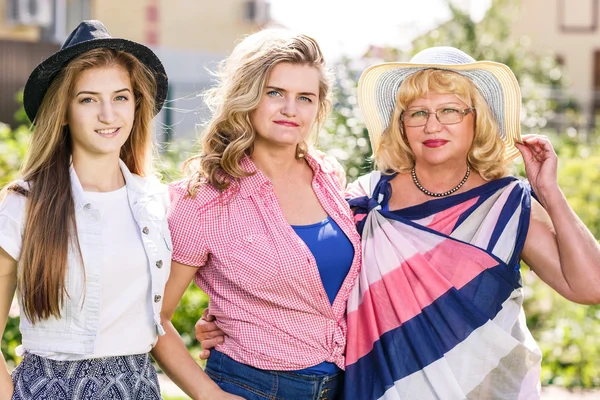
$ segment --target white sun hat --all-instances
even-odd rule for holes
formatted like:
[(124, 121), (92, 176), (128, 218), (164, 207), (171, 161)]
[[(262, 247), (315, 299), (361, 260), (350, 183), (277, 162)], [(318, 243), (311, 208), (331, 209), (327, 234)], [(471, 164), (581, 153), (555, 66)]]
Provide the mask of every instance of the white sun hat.
[(512, 160), (520, 154), (514, 143), (521, 143), (520, 128), (521, 98), (520, 90), (516, 77), (509, 67), (500, 63), (489, 61), (477, 61), (459, 49), (444, 46), (428, 48), (418, 53), (408, 62), (392, 62), (375, 65), (366, 69), (361, 76), (358, 86), (358, 104), (362, 111), (369, 134), (373, 151), (377, 148), (383, 133), (387, 128), (396, 105), (397, 94), (401, 84), (408, 76), (425, 69), (436, 69), (452, 71), (462, 75), (471, 80), (488, 104), (499, 127), (499, 133), (506, 146), (505, 159)]

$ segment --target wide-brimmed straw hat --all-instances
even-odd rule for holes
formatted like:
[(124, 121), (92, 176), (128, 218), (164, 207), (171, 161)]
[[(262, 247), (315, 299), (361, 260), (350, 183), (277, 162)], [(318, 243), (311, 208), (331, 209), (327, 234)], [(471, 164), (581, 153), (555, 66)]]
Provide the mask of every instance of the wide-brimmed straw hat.
[(464, 76), (472, 81), (488, 104), (500, 129), (499, 133), (506, 146), (506, 160), (512, 160), (520, 154), (514, 143), (521, 142), (520, 131), (521, 96), (517, 80), (510, 68), (503, 64), (489, 61), (477, 61), (461, 50), (451, 47), (432, 47), (418, 53), (408, 62), (392, 62), (375, 65), (366, 69), (361, 76), (358, 86), (358, 103), (362, 111), (369, 134), (373, 151), (377, 150), (382, 134), (387, 128), (396, 105), (397, 95), (400, 85), (408, 76), (425, 69), (436, 69), (453, 71)]
[(82, 21), (78, 26), (68, 37), (60, 50), (41, 62), (30, 75), (24, 89), (24, 107), (28, 117), (33, 122), (44, 97), (52, 81), (66, 64), (74, 58), (92, 49), (105, 48), (127, 52), (134, 56), (152, 72), (156, 80), (157, 90), (155, 97), (155, 115), (161, 110), (167, 96), (168, 88), (168, 81), (166, 72), (160, 60), (151, 49), (141, 44), (121, 38), (113, 38), (102, 23), (96, 20)]

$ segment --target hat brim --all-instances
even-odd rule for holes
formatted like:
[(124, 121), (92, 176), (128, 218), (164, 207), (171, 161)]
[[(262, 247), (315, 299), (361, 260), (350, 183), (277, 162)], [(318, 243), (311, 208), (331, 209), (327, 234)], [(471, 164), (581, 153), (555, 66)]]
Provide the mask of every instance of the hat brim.
[(499, 126), (501, 137), (505, 144), (505, 160), (511, 160), (519, 156), (519, 151), (513, 144), (521, 142), (520, 129), (521, 97), (519, 85), (513, 72), (504, 64), (488, 61), (480, 61), (466, 64), (421, 64), (406, 62), (394, 62), (375, 65), (366, 69), (361, 76), (358, 86), (358, 103), (364, 117), (369, 134), (372, 147), (374, 151), (379, 144), (381, 136), (389, 124), (391, 116), (396, 106), (397, 93), (401, 84), (408, 76), (425, 69), (438, 69), (456, 72), (468, 78), (473, 82), (487, 102)]
[(160, 60), (151, 49), (141, 44), (121, 38), (104, 38), (85, 41), (58, 51), (39, 64), (30, 75), (24, 89), (24, 108), (29, 119), (34, 122), (39, 108), (52, 81), (64, 66), (74, 58), (88, 51), (99, 48), (104, 48), (127, 52), (134, 56), (152, 72), (156, 81), (157, 87), (154, 116), (162, 109), (168, 93), (168, 77)]

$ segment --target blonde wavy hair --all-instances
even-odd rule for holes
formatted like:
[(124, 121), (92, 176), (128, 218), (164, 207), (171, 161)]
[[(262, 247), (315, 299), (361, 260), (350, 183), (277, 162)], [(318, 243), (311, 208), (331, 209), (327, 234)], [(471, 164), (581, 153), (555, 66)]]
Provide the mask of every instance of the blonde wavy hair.
[(401, 118), (402, 114), (412, 102), (431, 93), (442, 94), (452, 94), (466, 104), (475, 108), (474, 140), (467, 156), (467, 161), (473, 170), (478, 172), (483, 179), (490, 180), (501, 178), (508, 174), (507, 162), (504, 157), (505, 151), (505, 145), (499, 135), (500, 130), (487, 103), (479, 91), (469, 79), (452, 71), (432, 69), (425, 69), (412, 74), (403, 81), (398, 91), (395, 110), (392, 114), (389, 125), (383, 134), (379, 145), (374, 152), (375, 165), (380, 170), (386, 172), (409, 172), (414, 165), (415, 157), (404, 134), (403, 124)]
[(269, 28), (248, 36), (236, 46), (231, 55), (221, 63), (217, 73), (218, 84), (204, 93), (204, 97), (212, 116), (203, 133), (201, 143), (201, 153), (188, 159), (183, 166), (189, 180), (188, 191), (192, 197), (200, 185), (206, 182), (221, 191), (226, 190), (232, 182), (250, 174), (241, 167), (240, 162), (244, 156), (252, 154), (256, 132), (250, 121), (250, 115), (258, 106), (263, 97), (263, 91), (272, 70), (278, 63), (286, 63), (309, 66), (317, 69), (320, 73), (318, 110), (315, 128), (307, 141), (301, 143), (297, 146), (296, 157), (302, 158), (314, 142), (318, 131), (322, 126), (331, 109), (330, 91), (333, 79), (330, 71), (326, 68), (324, 58), (317, 42), (308, 36), (277, 28)]

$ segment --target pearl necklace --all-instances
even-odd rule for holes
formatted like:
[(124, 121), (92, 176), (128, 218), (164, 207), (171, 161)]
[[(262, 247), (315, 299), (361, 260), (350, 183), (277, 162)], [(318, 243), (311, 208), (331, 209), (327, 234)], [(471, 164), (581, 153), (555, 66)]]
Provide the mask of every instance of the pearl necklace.
[(470, 174), (470, 167), (467, 163), (467, 170), (465, 176), (457, 186), (445, 192), (437, 193), (431, 192), (423, 187), (419, 182), (416, 175), (415, 167), (412, 168), (411, 173), (413, 181), (417, 188), (427, 195), (433, 197), (444, 197), (449, 195), (455, 192), (461, 188), (466, 182)]

